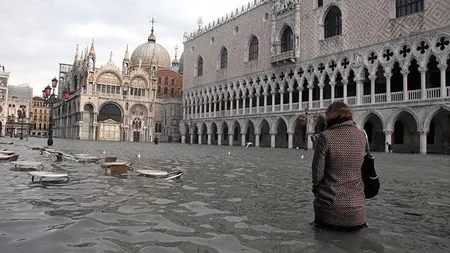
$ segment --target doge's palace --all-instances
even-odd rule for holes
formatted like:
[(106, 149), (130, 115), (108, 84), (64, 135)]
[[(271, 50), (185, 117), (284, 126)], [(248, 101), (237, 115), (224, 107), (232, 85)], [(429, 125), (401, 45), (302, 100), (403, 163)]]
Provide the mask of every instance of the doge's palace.
[(259, 147), (312, 148), (311, 136), (325, 129), (324, 111), (329, 104), (335, 101), (342, 101), (352, 106), (357, 125), (368, 133), (371, 149), (377, 151), (387, 150), (386, 143), (393, 144), (394, 152), (429, 153), (450, 153), (450, 14), (450, 0), (383, 0), (379, 1), (363, 0), (334, 1), (328, 0), (278, 0), (272, 1), (254, 0), (205, 25), (200, 18), (197, 30), (184, 34), (184, 64), (183, 121), (179, 124), (183, 142), (214, 145), (245, 145), (248, 141)]

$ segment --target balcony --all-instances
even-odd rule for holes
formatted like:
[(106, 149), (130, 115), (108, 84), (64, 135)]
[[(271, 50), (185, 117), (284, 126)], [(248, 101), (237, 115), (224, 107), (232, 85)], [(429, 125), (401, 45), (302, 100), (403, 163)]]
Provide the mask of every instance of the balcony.
[(285, 64), (294, 63), (296, 62), (295, 51), (288, 51), (283, 53), (282, 53), (272, 56), (271, 59), (270, 58), (272, 64), (280, 65)]

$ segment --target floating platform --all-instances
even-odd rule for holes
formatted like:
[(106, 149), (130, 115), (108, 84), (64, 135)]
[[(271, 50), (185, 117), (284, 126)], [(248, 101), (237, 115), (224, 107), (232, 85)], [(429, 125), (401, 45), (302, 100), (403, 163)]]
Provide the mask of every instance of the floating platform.
[[(27, 173), (33, 178), (31, 178), (32, 182), (43, 182), (43, 179), (52, 179), (52, 181), (60, 181), (65, 180), (67, 183), (69, 180), (69, 176), (67, 173), (53, 172), (35, 171)], [(39, 181), (35, 181), (35, 177), (39, 177)]]
[(138, 174), (151, 177), (164, 179), (169, 180), (179, 178), (184, 173), (180, 171), (174, 171), (170, 172), (159, 170), (136, 170), (136, 171)]
[(28, 161), (14, 161), (10, 163), (16, 166), (14, 167), (20, 170), (21, 169), (37, 169), (42, 170), (43, 168), (43, 167), (42, 163), (38, 162)]

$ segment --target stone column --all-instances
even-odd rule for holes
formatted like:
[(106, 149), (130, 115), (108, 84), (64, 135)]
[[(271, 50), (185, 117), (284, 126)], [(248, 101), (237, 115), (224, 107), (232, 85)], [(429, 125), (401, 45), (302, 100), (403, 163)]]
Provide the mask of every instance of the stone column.
[(409, 70), (402, 70), (401, 72), (403, 76), (403, 101), (407, 101), (409, 99), (408, 88), (408, 78)]
[(362, 98), (364, 93), (363, 90), (363, 80), (357, 80), (356, 83), (356, 104), (358, 105), (362, 104)]
[(275, 112), (275, 97), (276, 91), (273, 91), (271, 92), (272, 96), (272, 110), (270, 111)]
[(230, 114), (228, 115), (233, 116), (233, 101), (230, 97)]
[(246, 96), (244, 95), (242, 95), (243, 103), (243, 109), (242, 114), (245, 115), (246, 113)]
[(250, 94), (249, 97), (249, 111), (250, 109), (249, 114), (252, 114), (253, 103), (253, 99), (251, 98), (253, 98), (253, 94)]
[(240, 99), (237, 95), (236, 97), (236, 115), (239, 115), (239, 111), (240, 101), (239, 102)]
[(309, 102), (308, 106), (309, 108), (313, 108), (313, 88), (312, 86), (308, 86), (309, 97), (309, 101), (307, 102)]
[(226, 112), (228, 109), (228, 99), (225, 99), (225, 103), (224, 104), (225, 106), (224, 111)]
[(260, 133), (255, 131), (254, 133), (255, 135), (255, 147), (259, 147), (260, 145)]
[(263, 93), (264, 99), (264, 113), (267, 113), (267, 97), (268, 93), (266, 92)]
[(217, 100), (214, 100), (213, 104), (214, 102), (214, 115), (213, 113), (214, 117), (217, 117)]
[(291, 88), (288, 89), (289, 95), (289, 111), (292, 111), (293, 109), (293, 89)]
[(391, 74), (389, 69), (389, 72), (385, 72), (384, 75), (386, 79), (386, 102), (391, 102), (391, 82), (392, 72)]
[(202, 132), (201, 134), (199, 130), (197, 134), (198, 136), (198, 144), (201, 145), (202, 143), (202, 136), (203, 138), (202, 134)]
[(426, 74), (427, 68), (425, 67), (420, 67), (419, 70), (421, 74), (421, 97), (422, 99), (426, 99), (427, 98), (426, 81)]
[(392, 144), (392, 131), (384, 131), (385, 137), (385, 141), (384, 145), (385, 147), (385, 152), (389, 152), (388, 147), (386, 144), (387, 143)]
[(371, 97), (371, 104), (374, 104), (375, 102), (375, 84), (376, 76), (374, 75), (369, 75), (369, 78), (371, 82), (371, 93), (370, 91)]
[(184, 134), (181, 135), (181, 140), (182, 144), (185, 144), (186, 142), (186, 135)]
[(208, 145), (211, 145), (212, 143), (212, 134), (213, 133), (209, 132), (207, 134), (208, 139), (207, 140)]
[(319, 103), (320, 103), (319, 107), (321, 108), (325, 107), (323, 105), (323, 92), (324, 84), (319, 84), (320, 93), (319, 96)]
[(271, 138), (271, 148), (275, 148), (276, 146), (276, 136), (277, 132), (270, 132)]
[(283, 112), (284, 110), (284, 90), (280, 90), (280, 112)]
[(333, 103), (335, 99), (335, 91), (336, 81), (334, 80), (330, 80), (331, 94), (331, 103)]
[(242, 133), (241, 131), (241, 146), (245, 147), (246, 145), (246, 133)]
[(348, 101), (348, 80), (342, 80), (343, 86), (343, 97), (344, 103), (346, 103), (347, 105)]
[(303, 106), (302, 105), (303, 101), (302, 100), (302, 96), (303, 88), (301, 88), (297, 91), (299, 91), (299, 108), (298, 106), (299, 110), (301, 110)]
[(203, 105), (203, 113), (202, 118), (206, 118), (207, 116), (207, 102), (204, 102)]
[(288, 132), (288, 149), (292, 149), (293, 147), (293, 137), (294, 133), (292, 132)]
[(439, 64), (439, 66), (441, 77), (440, 79), (441, 83), (440, 85), (441, 89), (441, 97), (444, 98), (448, 96), (446, 89), (446, 74), (447, 64)]
[(230, 134), (229, 132), (228, 136), (229, 146), (233, 146), (233, 134)]
[(190, 144), (193, 144), (194, 142), (193, 143), (194, 139), (194, 134), (190, 134)]
[(256, 94), (256, 99), (257, 97), (256, 102), (257, 109), (256, 107), (256, 113), (259, 114), (260, 112), (260, 94)]
[(420, 137), (420, 154), (427, 154), (427, 136), (428, 132), (426, 131), (419, 131)]
[(211, 118), (212, 116), (212, 103), (208, 103), (209, 107), (208, 117)]
[(222, 144), (222, 137), (223, 133), (219, 132), (218, 132), (217, 136), (218, 134), (218, 146), (221, 146)]
[(187, 106), (183, 105), (183, 120), (186, 120), (186, 107)]
[[(219, 100), (218, 104), (219, 102), (219, 112), (222, 112), (222, 100)], [(217, 116), (215, 113), (215, 118)]]

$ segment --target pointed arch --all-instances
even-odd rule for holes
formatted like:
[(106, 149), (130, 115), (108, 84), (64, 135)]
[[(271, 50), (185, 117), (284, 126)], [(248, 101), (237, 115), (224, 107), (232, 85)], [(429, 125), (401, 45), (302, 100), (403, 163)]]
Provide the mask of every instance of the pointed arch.
[(294, 35), (291, 26), (287, 25), (285, 25), (282, 29), (280, 35), (281, 33), (281, 53), (282, 53), (295, 50), (294, 49)]
[(272, 120), (272, 124), (269, 124), (270, 128), (270, 131), (275, 132), (276, 132), (277, 129), (279, 125), (280, 121), (280, 120), (284, 122), (286, 124), (286, 128), (288, 125), (288, 121), (284, 116), (281, 115), (277, 116)]
[(325, 13), (324, 24), (324, 39), (328, 38), (342, 34), (342, 14), (340, 8), (335, 5), (331, 5)]
[(196, 67), (197, 65), (196, 71), (196, 75), (199, 76), (203, 76), (203, 66), (204, 64), (202, 56), (198, 56), (197, 61)]
[(398, 118), (400, 117), (403, 112), (405, 112), (411, 115), (413, 118), (415, 122), (417, 127), (419, 127), (419, 119), (417, 115), (411, 108), (407, 107), (401, 107), (394, 111), (386, 122), (385, 130), (389, 131), (393, 131), (394, 130), (393, 127)]
[(428, 132), (430, 129), (430, 125), (433, 118), (442, 110), (444, 110), (450, 112), (450, 106), (445, 104), (440, 104), (435, 106), (426, 114), (426, 116), (421, 125), (423, 131), (424, 131)]
[(226, 47), (224, 46), (223, 46), (220, 52), (220, 69), (224, 69), (227, 68), (228, 64), (228, 51)]
[(248, 50), (248, 61), (250, 61), (255, 60), (259, 58), (259, 42), (258, 38), (254, 35), (252, 35), (249, 41)]

